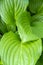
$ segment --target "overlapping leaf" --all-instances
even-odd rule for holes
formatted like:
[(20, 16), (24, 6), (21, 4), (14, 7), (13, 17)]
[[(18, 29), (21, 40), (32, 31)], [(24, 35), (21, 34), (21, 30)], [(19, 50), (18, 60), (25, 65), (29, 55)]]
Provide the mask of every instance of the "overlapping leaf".
[[(0, 53), (3, 64), (4, 65), (35, 65), (41, 54), (42, 50), (42, 44), (41, 39), (38, 38), (43, 38), (43, 15), (41, 14), (42, 15), (38, 15), (40, 14), (33, 16), (32, 21), (32, 25), (30, 22), (30, 18), (31, 20), (30, 15), (30, 14), (26, 12), (25, 11), (27, 7), (27, 6), (29, 3), (29, 1), (27, 0), (0, 0), (0, 14), (2, 18), (2, 19), (7, 25), (9, 32), (10, 30), (11, 29), (14, 31), (16, 31), (16, 25), (17, 24), (18, 33), (15, 33), (11, 32), (4, 34), (4, 35), (1, 40), (0, 45)], [(30, 10), (32, 13), (41, 12), (42, 14), (43, 10), (43, 0), (39, 1), (40, 0), (30, 0), (30, 5), (29, 6)], [(0, 23), (0, 27), (2, 27), (2, 29), (0, 28), (2, 32), (7, 30), (4, 29), (6, 28), (3, 29), (2, 23)], [(16, 22), (16, 24), (14, 23)], [(19, 36), (18, 34), (19, 32)]]
[(31, 21), (32, 29), (33, 33), (39, 37), (39, 38), (43, 38), (43, 13), (40, 13), (32, 17), (32, 23)]
[(4, 65), (35, 65), (41, 54), (42, 50), (42, 46), (41, 42), (42, 44), (41, 39), (31, 42), (27, 42), (23, 43), (22, 42), (19, 37), (17, 33), (9, 32), (7, 33), (2, 37), (1, 42), (1, 47), (0, 45), (1, 49), (1, 58), (3, 62)]
[(29, 4), (29, 8), (32, 13), (36, 13), (40, 11), (43, 5), (43, 0), (30, 0)]
[(23, 42), (30, 41), (32, 41), (38, 39), (38, 37), (32, 33), (32, 30), (30, 25), (30, 21), (31, 17), (30, 18), (30, 13), (26, 12), (22, 13), (18, 18), (16, 24), (17, 24), (18, 32), (20, 36), (20, 38), (21, 38)]
[(15, 20), (18, 16), (20, 14), (24, 11), (25, 11), (28, 4), (29, 3), (28, 0), (0, 0), (0, 14), (2, 18), (2, 19), (7, 25), (9, 30), (9, 26), (12, 30), (13, 28), (15, 32), (16, 28)]

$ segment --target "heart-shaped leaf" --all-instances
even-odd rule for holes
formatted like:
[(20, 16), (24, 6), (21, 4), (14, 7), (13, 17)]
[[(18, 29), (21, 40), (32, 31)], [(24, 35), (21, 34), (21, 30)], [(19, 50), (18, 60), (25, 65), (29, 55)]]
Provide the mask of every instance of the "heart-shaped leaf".
[(21, 38), (23, 42), (28, 41), (32, 41), (38, 39), (38, 37), (32, 33), (32, 30), (30, 25), (30, 21), (31, 17), (30, 18), (30, 13), (26, 12), (23, 12), (18, 18), (16, 24), (17, 24), (18, 32), (20, 36), (20, 38)]
[(1, 55), (1, 58), (3, 62), (4, 65), (35, 65), (41, 54), (42, 50), (42, 44), (41, 39), (39, 39), (35, 41), (31, 42), (27, 42), (23, 43), (20, 39), (17, 33), (9, 32), (5, 34), (4, 35), (1, 40), (1, 47), (0, 45), (1, 49), (1, 53), (0, 51)]
[(38, 14), (32, 17), (32, 20), (31, 25), (33, 33), (39, 37), (39, 38), (43, 38), (43, 14), (39, 13), (41, 14)]
[(36, 13), (40, 11), (43, 5), (43, 0), (30, 0), (29, 3), (29, 8), (32, 13)]
[(20, 14), (27, 9), (25, 8), (27, 7), (29, 2), (27, 1), (29, 0), (1, 0), (0, 3), (0, 14), (2, 18), (2, 19), (7, 25), (9, 30), (9, 26), (12, 30), (13, 27), (14, 31), (16, 30), (16, 26), (15, 21), (16, 19), (19, 15)]

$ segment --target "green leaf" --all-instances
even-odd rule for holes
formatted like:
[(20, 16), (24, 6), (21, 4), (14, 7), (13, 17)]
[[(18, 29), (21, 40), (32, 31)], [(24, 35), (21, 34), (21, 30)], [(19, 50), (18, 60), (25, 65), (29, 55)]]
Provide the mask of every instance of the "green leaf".
[(30, 0), (29, 3), (29, 8), (32, 13), (36, 13), (40, 11), (43, 5), (43, 0)]
[(0, 3), (0, 14), (2, 18), (2, 19), (7, 25), (9, 30), (10, 27), (12, 29), (13, 28), (15, 32), (16, 28), (16, 24), (15, 23), (16, 19), (19, 15), (20, 14), (24, 11), (25, 11), (27, 7), (29, 2), (27, 1), (29, 0), (1, 0)]
[(43, 52), (40, 58), (36, 64), (37, 65), (43, 65)]
[(40, 56), (42, 52), (42, 44), (41, 39), (35, 40), (37, 41), (29, 42), (22, 43), (22, 41), (20, 41), (20, 39), (17, 33), (9, 32), (5, 34), (4, 35), (1, 40), (1, 47), (0, 45), (1, 49), (1, 53), (0, 51), (1, 55), (1, 58), (3, 62), (4, 65), (35, 65)]
[(30, 18), (30, 13), (26, 12), (25, 12), (21, 14), (18, 18), (16, 22), (18, 30), (18, 32), (22, 41), (22, 42), (31, 41), (38, 39), (38, 37), (32, 33), (32, 30), (30, 25), (30, 21), (31, 17)]
[(33, 33), (39, 37), (39, 38), (43, 38), (43, 14), (39, 13), (41, 14), (34, 15), (32, 18), (31, 26)]

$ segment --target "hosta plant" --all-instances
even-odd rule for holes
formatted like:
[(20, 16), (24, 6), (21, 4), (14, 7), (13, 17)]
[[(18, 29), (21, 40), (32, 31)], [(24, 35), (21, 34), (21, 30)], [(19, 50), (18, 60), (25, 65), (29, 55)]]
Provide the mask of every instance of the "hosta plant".
[(43, 51), (42, 53), (43, 47), (43, 43), (42, 45), (43, 41), (43, 0), (0, 0), (0, 65), (43, 65), (43, 62), (40, 61), (43, 61)]

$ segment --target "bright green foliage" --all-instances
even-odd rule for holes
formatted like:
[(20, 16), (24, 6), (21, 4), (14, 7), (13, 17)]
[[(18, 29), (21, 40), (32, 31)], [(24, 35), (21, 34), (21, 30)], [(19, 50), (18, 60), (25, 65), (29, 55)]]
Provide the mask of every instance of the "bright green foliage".
[[(39, 58), (40, 54), (41, 55), (42, 46), (41, 42), (42, 43), (40, 39), (32, 42), (28, 42), (22, 43), (24, 42), (20, 41), (20, 39), (17, 33), (9, 32), (10, 33), (6, 33), (1, 40), (1, 57), (3, 61), (3, 63), (4, 65), (20, 65), (18, 64), (23, 65), (34, 65)], [(4, 64), (5, 63), (6, 61), (6, 64)]]
[(17, 20), (16, 24), (17, 23), (18, 30), (20, 37), (21, 38), (23, 42), (36, 40), (39, 38), (33, 34), (32, 31), (30, 24), (30, 18), (31, 20), (30, 15), (28, 12), (25, 12), (21, 14)]
[(43, 51), (42, 53), (43, 47), (43, 43), (42, 45), (43, 41), (42, 43), (43, 37), (43, 0), (0, 0), (0, 57), (1, 57), (0, 61), (0, 65), (43, 65), (43, 61), (42, 63), (43, 59)]
[(3, 20), (7, 25), (8, 27), (12, 29), (13, 27), (15, 32), (16, 28), (15, 20), (19, 14), (20, 14), (24, 11), (25, 11), (26, 8), (28, 4), (28, 0), (1, 0), (0, 3), (0, 13)]

